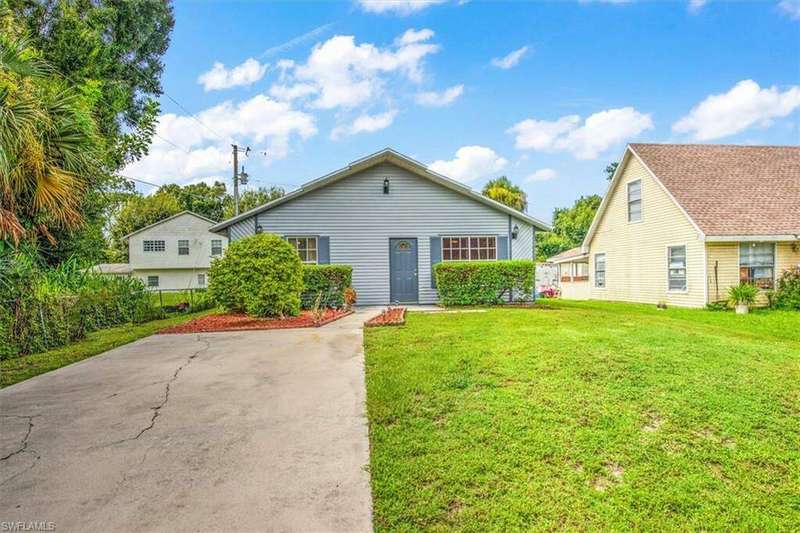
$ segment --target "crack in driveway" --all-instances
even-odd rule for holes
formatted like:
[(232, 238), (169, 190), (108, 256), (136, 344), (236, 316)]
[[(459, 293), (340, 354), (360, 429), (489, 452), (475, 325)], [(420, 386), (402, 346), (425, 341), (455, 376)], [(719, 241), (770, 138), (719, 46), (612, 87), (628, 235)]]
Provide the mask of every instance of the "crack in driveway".
[(202, 338), (198, 336), (196, 340), (205, 344), (205, 347), (199, 349), (189, 356), (175, 371), (170, 379), (166, 383), (164, 394), (162, 401), (155, 406), (151, 407), (153, 412), (149, 424), (143, 428), (134, 436), (110, 443), (109, 446), (111, 446), (139, 439), (145, 433), (153, 428), (162, 408), (165, 407), (169, 400), (171, 386), (177, 379), (182, 370), (186, 367), (196, 358), (202, 353), (210, 349), (210, 341)]
[(0, 461), (5, 461), (17, 455), (26, 453), (33, 455), (33, 461), (27, 468), (7, 478), (0, 481), (0, 486), (5, 484), (10, 481), (30, 470), (35, 466), (41, 457), (36, 451), (28, 449), (28, 445), (30, 436), (34, 427), (33, 420), (37, 415), (0, 415), (3, 418), (16, 418), (27, 419), (28, 427), (18, 449), (15, 450), (0, 458)]

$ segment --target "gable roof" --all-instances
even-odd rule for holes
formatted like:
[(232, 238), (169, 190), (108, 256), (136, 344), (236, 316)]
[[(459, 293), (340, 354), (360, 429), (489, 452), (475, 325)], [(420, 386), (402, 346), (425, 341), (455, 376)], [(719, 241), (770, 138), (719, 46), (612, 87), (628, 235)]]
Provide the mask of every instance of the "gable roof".
[(149, 225), (139, 229), (124, 236), (123, 239), (127, 239), (134, 235), (146, 230), (150, 229), (179, 217), (186, 214), (190, 215), (215, 225), (216, 221), (203, 216), (188, 210), (183, 211)]
[(702, 238), (709, 240), (719, 240), (755, 237), (770, 237), (776, 239), (800, 239), (800, 147), (788, 146), (765, 146), (636, 143), (628, 145), (583, 245), (587, 247), (606, 206), (607, 201), (630, 157), (636, 157), (693, 224)]
[(212, 226), (209, 231), (219, 232), (240, 221), (293, 200), (310, 192), (321, 188), (379, 164), (388, 162), (411, 172), (420, 177), (424, 178), (500, 211), (511, 215), (517, 218), (528, 222), (536, 228), (543, 231), (550, 231), (550, 225), (531, 216), (477, 193), (469, 187), (457, 181), (432, 171), (422, 164), (390, 148), (386, 148), (378, 152), (352, 162), (345, 167), (303, 184), (297, 189), (277, 199), (245, 212), (237, 216)]
[(583, 251), (581, 246), (580, 246), (562, 252), (553, 256), (548, 258), (546, 262), (557, 263), (567, 262), (588, 257), (588, 254)]

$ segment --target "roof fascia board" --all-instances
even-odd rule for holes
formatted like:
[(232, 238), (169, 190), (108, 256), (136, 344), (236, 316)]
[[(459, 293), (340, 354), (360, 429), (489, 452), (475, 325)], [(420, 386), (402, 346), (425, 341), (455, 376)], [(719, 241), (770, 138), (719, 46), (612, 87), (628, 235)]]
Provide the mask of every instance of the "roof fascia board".
[(257, 207), (230, 219), (212, 226), (211, 231), (218, 232), (240, 221), (262, 212), (266, 211), (310, 192), (345, 178), (357, 172), (385, 162), (390, 162), (411, 172), (487, 205), (522, 220), (526, 221), (538, 229), (548, 232), (552, 229), (550, 225), (537, 219), (477, 193), (470, 188), (452, 179), (432, 171), (422, 164), (391, 149), (387, 148), (352, 162), (347, 166), (305, 183), (298, 189), (280, 198)]
[(191, 215), (195, 217), (205, 221), (213, 225), (218, 223), (217, 222), (208, 218), (188, 210), (184, 210), (176, 214), (139, 229), (128, 234), (123, 237), (124, 240), (126, 240), (132, 236), (144, 231), (150, 229), (186, 214)]

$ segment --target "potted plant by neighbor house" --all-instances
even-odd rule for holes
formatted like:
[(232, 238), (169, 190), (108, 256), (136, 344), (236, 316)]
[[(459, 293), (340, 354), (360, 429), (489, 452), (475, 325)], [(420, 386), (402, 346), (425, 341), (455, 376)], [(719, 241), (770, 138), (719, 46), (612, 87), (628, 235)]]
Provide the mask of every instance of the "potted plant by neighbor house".
[(758, 289), (754, 285), (742, 282), (740, 285), (729, 288), (729, 301), (735, 308), (736, 314), (747, 314), (749, 311), (749, 306), (755, 302), (758, 293)]

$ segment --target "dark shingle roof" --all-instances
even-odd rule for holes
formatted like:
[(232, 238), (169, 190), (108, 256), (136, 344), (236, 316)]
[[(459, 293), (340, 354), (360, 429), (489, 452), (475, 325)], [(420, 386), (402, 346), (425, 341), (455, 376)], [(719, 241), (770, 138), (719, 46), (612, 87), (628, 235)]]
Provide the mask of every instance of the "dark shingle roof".
[(632, 149), (658, 178), (692, 219), (707, 236), (759, 235), (800, 235), (800, 146), (748, 146), (726, 145), (630, 144)]

